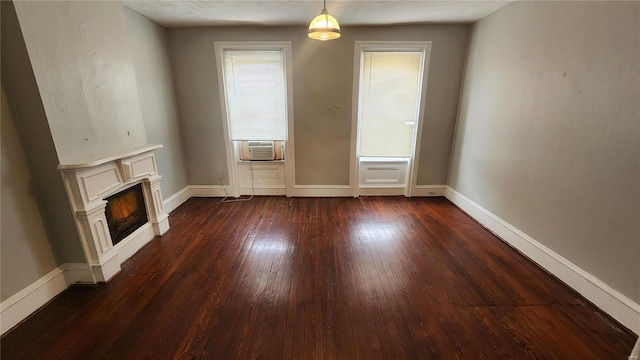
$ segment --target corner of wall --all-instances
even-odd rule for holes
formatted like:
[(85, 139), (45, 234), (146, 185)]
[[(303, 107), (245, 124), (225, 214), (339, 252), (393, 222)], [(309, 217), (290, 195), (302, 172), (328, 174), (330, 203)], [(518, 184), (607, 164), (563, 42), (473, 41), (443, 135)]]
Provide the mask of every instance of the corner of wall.
[(449, 186), (447, 186), (445, 197), (493, 233), (503, 241), (517, 250), (580, 294), (588, 300), (635, 333), (640, 335), (640, 305), (625, 296), (594, 276), (513, 226)]

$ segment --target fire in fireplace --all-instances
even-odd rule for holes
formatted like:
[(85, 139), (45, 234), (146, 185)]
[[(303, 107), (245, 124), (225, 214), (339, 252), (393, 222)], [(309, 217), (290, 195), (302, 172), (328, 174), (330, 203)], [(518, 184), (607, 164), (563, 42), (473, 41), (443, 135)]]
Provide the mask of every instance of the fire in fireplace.
[(148, 222), (147, 214), (141, 184), (138, 184), (112, 196), (106, 198), (107, 204), (105, 212), (106, 217), (113, 244), (115, 245), (139, 228)]

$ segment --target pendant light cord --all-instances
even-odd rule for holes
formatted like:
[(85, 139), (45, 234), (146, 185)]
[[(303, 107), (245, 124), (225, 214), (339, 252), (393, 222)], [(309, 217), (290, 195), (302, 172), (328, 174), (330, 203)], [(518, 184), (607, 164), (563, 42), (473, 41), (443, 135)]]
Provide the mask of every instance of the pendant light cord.
[(326, 8), (326, 0), (323, 0), (323, 10), (325, 17), (325, 27), (327, 28), (329, 27), (328, 12)]

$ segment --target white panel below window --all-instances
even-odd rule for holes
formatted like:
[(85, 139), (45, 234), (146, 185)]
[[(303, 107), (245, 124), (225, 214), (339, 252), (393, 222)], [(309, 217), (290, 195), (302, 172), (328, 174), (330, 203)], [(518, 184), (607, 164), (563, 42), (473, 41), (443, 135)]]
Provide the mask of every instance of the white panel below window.
[(399, 187), (404, 188), (407, 182), (408, 158), (361, 158), (359, 164), (359, 187), (363, 188), (372, 187)]
[(284, 162), (274, 161), (276, 162), (238, 162), (238, 175), (241, 188), (285, 188), (285, 173)]

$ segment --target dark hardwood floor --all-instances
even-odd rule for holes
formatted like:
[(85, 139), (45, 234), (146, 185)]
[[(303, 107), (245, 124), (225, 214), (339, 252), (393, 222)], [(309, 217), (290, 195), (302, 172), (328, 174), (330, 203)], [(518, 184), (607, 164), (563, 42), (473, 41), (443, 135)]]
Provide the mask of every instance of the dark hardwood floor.
[(192, 198), (170, 215), (171, 229), (166, 235), (151, 242), (124, 265), (122, 272), (104, 286), (73, 286), (1, 339), (1, 359), (224, 359), (247, 358), (293, 359), (390, 359), (395, 358), (460, 359), (628, 359), (636, 337), (487, 231), (444, 198), (308, 198), (258, 197), (249, 202), (222, 204), (218, 198)]

